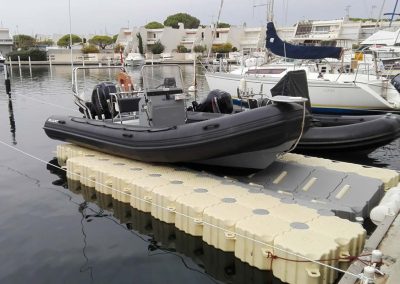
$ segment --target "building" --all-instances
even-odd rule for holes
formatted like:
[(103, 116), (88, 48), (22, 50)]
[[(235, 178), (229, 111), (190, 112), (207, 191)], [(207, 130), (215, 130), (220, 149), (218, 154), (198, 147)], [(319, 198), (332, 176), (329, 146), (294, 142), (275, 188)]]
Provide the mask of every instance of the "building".
[(13, 41), (12, 37), (11, 37), (8, 29), (4, 28), (0, 28), (0, 53), (5, 57), (8, 53), (12, 51), (13, 45)]
[(118, 34), (117, 42), (125, 47), (125, 53), (134, 52), (138, 52), (138, 40), (136, 35), (140, 33), (143, 43), (144, 52), (149, 54), (152, 46), (159, 40), (165, 48), (165, 53), (172, 53), (176, 51), (179, 46), (183, 46), (188, 50), (193, 51), (195, 46), (200, 45), (210, 49), (212, 45), (222, 45), (228, 43), (240, 50), (256, 50), (265, 47), (265, 28), (249, 28), (232, 26), (228, 28), (215, 28), (211, 26), (201, 27), (194, 29), (185, 29), (183, 24), (179, 23), (179, 28), (175, 29), (171, 27), (166, 27), (159, 29), (147, 29), (142, 27), (130, 29), (122, 28)]
[[(282, 39), (295, 44), (314, 45), (329, 45), (338, 46), (350, 49), (372, 35), (378, 30), (389, 28), (389, 23), (385, 21), (378, 24), (376, 22), (366, 21), (353, 21), (345, 19), (339, 19), (337, 20), (330, 20), (316, 21), (310, 20), (297, 22), (293, 27), (283, 27), (277, 28), (278, 34)], [(396, 30), (400, 27), (400, 23), (394, 21), (392, 24), (391, 30)]]

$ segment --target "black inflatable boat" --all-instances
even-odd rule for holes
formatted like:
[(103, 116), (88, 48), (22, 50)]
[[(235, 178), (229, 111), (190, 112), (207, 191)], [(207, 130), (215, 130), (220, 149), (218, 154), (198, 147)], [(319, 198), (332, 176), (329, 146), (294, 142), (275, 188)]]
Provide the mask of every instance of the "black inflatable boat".
[[(187, 111), (179, 76), (163, 78), (161, 85), (150, 82), (144, 83), (143, 95), (131, 94), (119, 91), (113, 84), (105, 83), (97, 85), (93, 93), (91, 101), (85, 101), (75, 95), (76, 102), (84, 114), (84, 118), (54, 115), (46, 120), (44, 130), (50, 138), (69, 142), (109, 153), (147, 162), (162, 162), (175, 163), (179, 162), (202, 163), (234, 167), (264, 168), (274, 161), (279, 153), (289, 150), (300, 136), (301, 132), (307, 129), (308, 121), (304, 105), (289, 102), (292, 100), (283, 97), (279, 102), (252, 110), (232, 114), (233, 106), (229, 96), (214, 96), (204, 106), (205, 112)], [(150, 74), (144, 74), (142, 78), (148, 78)], [(212, 109), (218, 110), (216, 114)], [(83, 67), (78, 67), (74, 72)]]
[(340, 151), (355, 151), (370, 152), (400, 137), (400, 116), (393, 114), (386, 114), (384, 115), (354, 116), (326, 115), (313, 115), (312, 125), (304, 134), (297, 146), (297, 150), (306, 151), (319, 151), (323, 150)]
[[(381, 146), (385, 145), (400, 137), (400, 116), (395, 114), (369, 115), (360, 116), (356, 115), (352, 116), (338, 115), (312, 114), (312, 120), (309, 128), (303, 135), (296, 148), (296, 151), (355, 151), (370, 152)], [(311, 113), (311, 106), (308, 93), (308, 88), (306, 74), (304, 70), (288, 72), (271, 90), (271, 96), (300, 96), (308, 99), (306, 103), (309, 113)], [(268, 98), (258, 102), (251, 100), (248, 106), (258, 107), (268, 103)]]

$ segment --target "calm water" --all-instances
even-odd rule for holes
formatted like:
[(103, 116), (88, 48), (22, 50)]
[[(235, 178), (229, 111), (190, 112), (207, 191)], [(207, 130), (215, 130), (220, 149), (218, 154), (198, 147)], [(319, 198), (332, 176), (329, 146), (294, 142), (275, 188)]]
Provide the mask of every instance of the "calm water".
[[(24, 68), (21, 76), (17, 68), (13, 70), (11, 99), (5, 94), (4, 75), (0, 68), (0, 257), (0, 283), (187, 283), (214, 283), (218, 281), (238, 283), (262, 283), (272, 281), (269, 276), (240, 263), (230, 254), (224, 254), (207, 246), (198, 239), (183, 234), (172, 227), (153, 219), (149, 215), (135, 211), (115, 201), (110, 200), (78, 185), (69, 184), (46, 164), (53, 159), (56, 147), (60, 142), (48, 139), (41, 127), (51, 114), (65, 114), (80, 115), (72, 101), (71, 92), (71, 69), (64, 66), (53, 66), (51, 73), (48, 66), (32, 68), (32, 77), (28, 68)], [(333, 158), (400, 170), (398, 140), (368, 155), (355, 155), (329, 156)], [(90, 72), (85, 75), (89, 90), (99, 79), (107, 81), (109, 73)], [(193, 66), (183, 66), (185, 82), (191, 85)], [(140, 82), (138, 70), (129, 69), (136, 82)], [(208, 90), (203, 77), (199, 76), (199, 88)]]

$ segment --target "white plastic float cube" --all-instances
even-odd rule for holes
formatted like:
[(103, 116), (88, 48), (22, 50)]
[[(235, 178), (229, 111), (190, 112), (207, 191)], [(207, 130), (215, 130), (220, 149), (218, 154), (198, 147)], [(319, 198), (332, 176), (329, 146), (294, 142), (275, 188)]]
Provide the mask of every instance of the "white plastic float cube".
[(82, 172), (80, 182), (84, 185), (93, 188), (97, 187), (96, 186), (96, 174), (99, 168), (100, 169), (108, 166), (108, 159), (97, 155), (92, 158), (87, 158), (81, 165)]
[(177, 180), (175, 181), (171, 181), (167, 184), (161, 186), (154, 189), (151, 194), (152, 196), (151, 213), (153, 217), (167, 223), (173, 224), (175, 223), (176, 209), (176, 199), (182, 196), (184, 196), (193, 192), (193, 187), (184, 186), (182, 181)]
[(277, 236), (274, 240), (274, 244), (275, 248), (273, 253), (275, 257), (272, 263), (272, 267), (273, 275), (285, 283), (296, 284), (327, 284), (332, 283), (337, 277), (337, 271), (329, 267), (324, 266), (312, 261), (317, 261), (326, 265), (337, 267), (339, 254), (338, 246), (334, 240), (310, 230), (308, 225), (304, 223), (291, 223), (292, 230)]
[(163, 178), (162, 174), (157, 174), (147, 174), (140, 178), (132, 180), (131, 191), (131, 198), (130, 203), (132, 207), (144, 212), (151, 212), (152, 196), (152, 191), (156, 188), (171, 183), (168, 179)]
[(97, 167), (96, 174), (96, 182), (95, 186), (96, 190), (104, 194), (112, 195), (113, 192), (112, 187), (112, 179), (113, 175), (119, 172), (126, 164), (117, 160), (112, 159), (108, 160), (108, 164), (106, 159), (107, 158), (104, 159), (106, 163), (103, 167)]
[(124, 168), (120, 171), (114, 174), (112, 178), (113, 194), (113, 198), (125, 203), (130, 203), (132, 191), (132, 185), (134, 182), (134, 180), (142, 178), (144, 176), (149, 175), (142, 169), (144, 168), (134, 165), (130, 164), (130, 165)]
[(334, 216), (321, 216), (307, 223), (311, 230), (318, 232), (320, 234), (330, 238), (334, 240), (339, 247), (340, 268), (347, 269), (351, 261), (344, 259), (350, 256), (358, 256), (363, 250), (366, 238), (366, 232), (364, 228), (359, 223), (351, 222), (351, 221)]
[(319, 217), (318, 211), (314, 209), (309, 208), (293, 203), (286, 203), (290, 201), (283, 200), (276, 206), (270, 208), (269, 210), (271, 215), (276, 216), (290, 223), (295, 222), (307, 222)]
[(237, 222), (246, 218), (252, 215), (252, 210), (237, 203), (236, 198), (226, 197), (221, 199), (221, 203), (207, 208), (204, 210), (203, 219), (203, 240), (216, 248), (226, 252), (233, 252), (235, 248), (235, 242), (236, 238), (235, 231), (235, 227)]
[(252, 266), (262, 270), (271, 270), (272, 258), (270, 257), (273, 252), (274, 240), (276, 237), (292, 229), (291, 228), (289, 223), (275, 216), (270, 215), (267, 209), (254, 209), (253, 212), (254, 215), (248, 218), (238, 221), (236, 225), (236, 231), (235, 254), (236, 257)]
[(209, 188), (219, 186), (225, 180), (222, 178), (206, 174), (196, 174), (187, 179), (183, 179), (181, 178), (183, 177), (178, 177), (178, 179), (182, 179), (185, 182), (183, 183), (187, 186), (196, 187), (202, 187)]
[(229, 180), (226, 180), (221, 183), (207, 188), (209, 193), (218, 197), (222, 198), (226, 197), (237, 198), (241, 196), (245, 195), (249, 193), (249, 189), (244, 186), (243, 184)]
[(263, 209), (270, 210), (271, 208), (279, 206), (281, 203), (280, 199), (273, 197), (262, 192), (251, 192), (250, 190), (249, 194), (242, 195), (237, 197), (237, 199), (238, 203), (244, 206), (248, 207), (252, 209)]
[(221, 203), (221, 198), (214, 195), (209, 194), (208, 189), (204, 187), (198, 187), (200, 188), (195, 188), (191, 194), (181, 196), (177, 198), (176, 203), (176, 209), (177, 213), (175, 219), (175, 226), (179, 229), (190, 235), (195, 236), (203, 236), (203, 213), (206, 208), (213, 206), (217, 204)]

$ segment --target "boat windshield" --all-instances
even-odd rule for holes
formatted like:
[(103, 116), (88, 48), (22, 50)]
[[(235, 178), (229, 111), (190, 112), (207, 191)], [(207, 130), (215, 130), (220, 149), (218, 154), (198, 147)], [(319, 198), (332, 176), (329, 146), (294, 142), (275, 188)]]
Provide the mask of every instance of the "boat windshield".
[(144, 66), (142, 69), (143, 87), (145, 91), (157, 90), (168, 89), (183, 89), (183, 82), (181, 70), (178, 65), (154, 65), (152, 66)]

